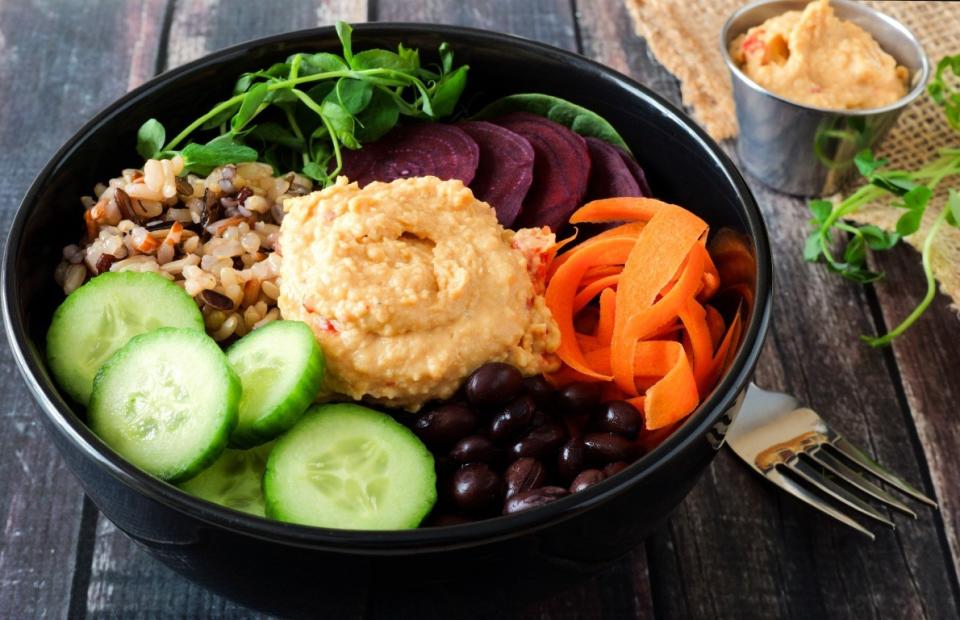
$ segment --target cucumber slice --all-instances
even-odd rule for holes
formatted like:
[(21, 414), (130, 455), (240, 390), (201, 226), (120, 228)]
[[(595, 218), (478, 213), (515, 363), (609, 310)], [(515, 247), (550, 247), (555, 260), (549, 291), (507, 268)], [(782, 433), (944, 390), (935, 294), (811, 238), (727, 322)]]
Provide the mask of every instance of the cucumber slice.
[(241, 380), (242, 388), (238, 423), (230, 438), (231, 446), (249, 448), (273, 439), (292, 427), (315, 399), (320, 388), (324, 372), (324, 357), (312, 331), (305, 323), (297, 321), (274, 321), (259, 328), (240, 339), (227, 350), (227, 358)]
[(136, 335), (161, 327), (177, 327), (204, 330), (203, 317), (195, 301), (181, 288), (157, 274), (128, 272), (109, 272), (94, 278), (68, 296), (55, 312), (47, 334), (47, 359), (55, 379), (62, 389), (77, 402), (86, 405), (90, 398), (94, 377), (104, 361)]
[(408, 429), (387, 415), (355, 404), (330, 404), (313, 406), (290, 431), (278, 439), (268, 459), (264, 480), (264, 492), (267, 516), (284, 521), (329, 528), (379, 530), (416, 528), (436, 502), (436, 479), (433, 456), (420, 440)]
[(249, 450), (226, 449), (212, 465), (193, 477), (178, 485), (181, 489), (199, 498), (236, 510), (264, 517), (265, 511), (262, 487), (262, 479), (269, 453), (274, 445), (270, 442)]
[(121, 456), (142, 469), (164, 480), (175, 482), (192, 477), (217, 459), (226, 446), (229, 435), (236, 423), (241, 388), (240, 383), (219, 346), (203, 332), (190, 329), (161, 328), (133, 338), (104, 364), (96, 376), (88, 410), (88, 422), (93, 431)]

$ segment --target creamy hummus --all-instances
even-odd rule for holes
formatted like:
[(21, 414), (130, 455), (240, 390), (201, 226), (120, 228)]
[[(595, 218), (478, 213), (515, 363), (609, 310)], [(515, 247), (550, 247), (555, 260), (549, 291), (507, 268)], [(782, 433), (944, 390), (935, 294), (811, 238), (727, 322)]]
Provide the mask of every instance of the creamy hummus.
[(870, 34), (851, 22), (838, 19), (827, 0), (819, 0), (808, 5), (803, 11), (790, 11), (769, 19), (733, 40), (730, 49), (731, 56), (749, 78), (773, 93), (799, 103), (829, 109), (872, 109), (895, 102), (906, 94), (909, 72), (882, 49)]
[(416, 410), (427, 400), (450, 397), (469, 373), (487, 361), (504, 361), (520, 368), (527, 375), (556, 369), (558, 363), (553, 353), (559, 345), (559, 330), (544, 302), (542, 258), (554, 235), (540, 228), (512, 232), (499, 226), (493, 208), (477, 199), (460, 181), (423, 177), (371, 183), (361, 189), (341, 176), (332, 187), (286, 202), (280, 237), (282, 260), (279, 307), (285, 319), (303, 320), (312, 328), (327, 357), (326, 388), (333, 393)]

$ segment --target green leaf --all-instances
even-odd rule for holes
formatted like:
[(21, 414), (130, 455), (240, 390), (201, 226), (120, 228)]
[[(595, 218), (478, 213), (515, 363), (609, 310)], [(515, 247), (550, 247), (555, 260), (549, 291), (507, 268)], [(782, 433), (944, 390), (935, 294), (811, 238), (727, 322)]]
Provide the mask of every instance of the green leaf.
[(844, 251), (844, 261), (850, 265), (862, 265), (866, 258), (866, 247), (864, 239), (861, 235), (856, 235), (848, 242)]
[(248, 162), (257, 160), (257, 151), (247, 146), (234, 143), (229, 140), (225, 140), (221, 137), (205, 145), (193, 143), (187, 145), (180, 153), (184, 160), (184, 170), (201, 174), (208, 174), (212, 169), (226, 164)]
[(299, 151), (305, 150), (306, 146), (303, 140), (296, 137), (291, 130), (275, 122), (269, 122), (258, 125), (247, 135), (261, 139), (264, 143), (273, 144), (277, 144), (289, 147)]
[(401, 42), (398, 46), (397, 54), (403, 62), (411, 66), (413, 70), (420, 69), (420, 57), (418, 49), (405, 47)]
[(268, 92), (267, 84), (263, 83), (258, 83), (251, 88), (244, 97), (238, 111), (231, 120), (231, 131), (235, 133), (239, 132), (251, 120), (266, 97)]
[(873, 250), (886, 250), (891, 248), (899, 242), (901, 236), (895, 232), (889, 233), (876, 226), (867, 224), (860, 227), (859, 230), (869, 248)]
[(919, 185), (906, 192), (903, 196), (904, 203), (908, 209), (919, 210), (924, 210), (932, 195), (932, 191), (928, 186)]
[(324, 167), (312, 161), (303, 166), (302, 173), (306, 176), (325, 185), (330, 183), (331, 180)]
[(818, 231), (814, 231), (806, 239), (804, 250), (804, 259), (809, 262), (817, 262), (822, 254), (822, 248)]
[(431, 98), (431, 104), (435, 118), (442, 118), (451, 115), (454, 111), (461, 95), (466, 85), (468, 66), (465, 65), (460, 67), (454, 72), (446, 74), (439, 82), (434, 93)]
[(919, 186), (917, 183), (907, 178), (906, 173), (891, 172), (886, 174), (874, 174), (870, 180), (871, 184), (884, 190), (899, 196), (903, 196), (911, 190)]
[(442, 42), (438, 50), (441, 61), (442, 73), (445, 75), (452, 71), (454, 54), (447, 42)]
[(322, 102), (321, 107), (321, 111), (323, 115), (330, 124), (336, 134), (338, 139), (345, 143), (350, 143), (357, 144), (353, 135), (354, 131), (355, 123), (353, 115), (342, 106), (334, 101), (327, 99)]
[(236, 104), (228, 107), (212, 117), (201, 126), (200, 130), (207, 130), (214, 129), (225, 123), (239, 110), (240, 104)]
[(821, 224), (829, 217), (833, 210), (833, 205), (832, 201), (819, 199), (817, 200), (812, 200), (808, 202), (808, 207), (811, 212), (816, 223)]
[(479, 120), (489, 119), (516, 111), (525, 111), (544, 116), (567, 127), (580, 134), (604, 140), (629, 152), (629, 147), (620, 135), (609, 122), (597, 114), (583, 107), (558, 97), (537, 93), (525, 93), (506, 96), (493, 102), (481, 110), (473, 118)]
[(947, 203), (944, 207), (947, 211), (945, 218), (947, 223), (951, 226), (956, 227), (960, 227), (960, 195), (956, 190), (951, 188), (949, 194)]
[(905, 237), (916, 232), (919, 228), (922, 219), (923, 211), (919, 210), (909, 210), (900, 217), (896, 224), (896, 231), (901, 237)]
[(336, 32), (343, 48), (343, 57), (348, 65), (352, 66), (353, 62), (352, 45), (352, 27), (346, 22), (342, 21), (338, 21), (335, 26)]
[(162, 150), (166, 140), (165, 128), (160, 122), (153, 118), (144, 122), (138, 130), (137, 135), (137, 151), (145, 160), (156, 158)]
[(363, 51), (355, 54), (350, 62), (350, 67), (355, 70), (382, 69), (391, 69), (403, 72), (413, 72), (417, 67), (410, 57), (405, 58), (394, 52), (382, 49), (372, 49)]
[(879, 168), (886, 165), (889, 162), (885, 159), (875, 159), (871, 149), (864, 149), (855, 155), (854, 162), (861, 175), (868, 178)]
[(338, 103), (351, 114), (356, 114), (362, 111), (370, 102), (373, 92), (373, 85), (369, 82), (356, 79), (342, 78), (337, 81), (336, 86), (332, 94), (334, 94)]
[(356, 116), (355, 136), (362, 143), (374, 142), (391, 130), (399, 120), (400, 112), (395, 100), (388, 94), (379, 88), (373, 92), (370, 102), (362, 112)]
[(338, 71), (347, 71), (349, 67), (343, 58), (335, 54), (325, 53), (305, 54), (299, 54), (301, 59), (300, 72), (300, 76), (305, 76)]

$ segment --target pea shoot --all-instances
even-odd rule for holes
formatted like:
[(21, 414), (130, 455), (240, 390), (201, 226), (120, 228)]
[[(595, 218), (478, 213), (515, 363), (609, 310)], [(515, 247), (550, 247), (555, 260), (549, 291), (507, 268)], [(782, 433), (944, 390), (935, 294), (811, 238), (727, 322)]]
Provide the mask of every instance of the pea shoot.
[[(351, 26), (339, 21), (336, 26), (343, 53), (298, 53), (266, 69), (245, 73), (236, 82), (233, 96), (218, 103), (168, 141), (164, 126), (155, 119), (148, 119), (138, 130), (137, 151), (146, 159), (162, 159), (180, 155), (184, 160), (184, 173), (208, 174), (213, 168), (231, 163), (260, 161), (271, 164), (277, 172), (294, 170), (326, 186), (334, 181), (343, 164), (343, 149), (358, 149), (365, 143), (377, 140), (395, 126), (402, 116), (434, 121), (452, 114), (466, 84), (468, 66), (453, 67), (453, 52), (445, 42), (439, 46), (440, 65), (422, 66), (418, 50), (399, 45), (396, 52), (384, 49), (371, 49), (353, 53)], [(203, 133), (214, 136), (203, 142), (194, 140)]]
[[(808, 237), (804, 249), (804, 256), (807, 261), (824, 263), (829, 270), (857, 283), (865, 284), (881, 280), (885, 275), (867, 267), (867, 250), (884, 251), (895, 247), (901, 239), (918, 231), (924, 215), (937, 187), (944, 179), (960, 174), (960, 148), (946, 148), (939, 151), (937, 158), (916, 171), (889, 170), (887, 160), (875, 157), (869, 149), (859, 152), (854, 161), (859, 172), (868, 182), (836, 205), (828, 200), (813, 200), (808, 203), (813, 231)], [(922, 244), (922, 264), (927, 287), (926, 294), (913, 311), (898, 325), (884, 335), (877, 337), (861, 336), (861, 340), (874, 347), (886, 346), (912, 326), (932, 303), (936, 293), (936, 282), (932, 272), (931, 255), (934, 240), (944, 225), (960, 227), (960, 194), (950, 188), (946, 205), (932, 224)], [(960, 91), (949, 85), (947, 72), (960, 77), (960, 55), (945, 57), (938, 63), (934, 78), (928, 86), (928, 93), (935, 102), (942, 107), (951, 128), (960, 132)], [(893, 196), (892, 207), (903, 210), (897, 221), (895, 231), (886, 231), (874, 225), (856, 225), (844, 219), (861, 208), (886, 196)], [(842, 245), (842, 252), (833, 250)]]

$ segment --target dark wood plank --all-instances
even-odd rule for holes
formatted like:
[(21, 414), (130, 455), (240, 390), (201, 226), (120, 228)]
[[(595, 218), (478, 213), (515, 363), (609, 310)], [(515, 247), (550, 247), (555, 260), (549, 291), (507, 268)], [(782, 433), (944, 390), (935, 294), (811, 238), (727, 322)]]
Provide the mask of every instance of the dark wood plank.
[[(88, 616), (94, 618), (112, 617), (153, 619), (166, 618), (266, 618), (188, 581), (152, 558), (101, 516), (96, 529), (87, 601)], [(367, 16), (365, 3), (346, 0), (302, 0), (284, 2), (283, 10), (264, 10), (263, 6), (232, 0), (213, 2), (202, 0), (176, 0), (170, 20), (166, 56), (160, 60), (160, 68), (171, 68), (190, 61), (218, 49), (250, 39), (280, 32), (330, 24), (339, 19), (362, 21)]]
[[(528, 37), (570, 50), (581, 51), (572, 3), (562, 0), (542, 0), (520, 3), (503, 0), (473, 5), (450, 0), (427, 0), (419, 2), (385, 2), (381, 0), (374, 5), (373, 13), (379, 21), (423, 21), (447, 23), (477, 27)], [(585, 582), (551, 599), (534, 604), (518, 610), (504, 610), (505, 615), (520, 618), (612, 617), (653, 617), (653, 611), (645, 551), (640, 548), (621, 561)]]
[[(956, 617), (957, 603), (952, 563), (942, 544), (942, 516), (924, 509), (916, 522), (896, 516), (897, 531), (881, 531), (876, 543), (870, 544), (762, 482), (725, 450), (672, 519), (667, 530), (649, 541), (650, 572), (658, 615), (666, 618), (735, 617)], [(763, 209), (775, 249), (775, 319), (756, 378), (763, 385), (792, 392), (824, 414), (835, 428), (922, 489), (926, 483), (926, 460), (915, 439), (915, 430), (899, 398), (897, 369), (883, 355), (860, 344), (856, 336), (874, 328), (869, 298), (864, 291), (803, 262), (801, 257), (807, 214), (801, 201), (778, 195), (749, 180)], [(586, 53), (637, 78), (676, 103), (680, 100), (676, 81), (651, 58), (644, 43), (633, 35), (629, 19), (619, 0), (579, 3), (580, 33)], [(949, 399), (927, 404), (944, 417), (950, 414)], [(931, 333), (926, 346), (938, 341)]]
[[(905, 396), (917, 430), (918, 437), (926, 455), (931, 478), (945, 523), (945, 532), (952, 554), (955, 574), (960, 571), (960, 463), (956, 456), (960, 451), (960, 427), (957, 423), (957, 411), (960, 400), (960, 323), (956, 310), (949, 306), (949, 298), (939, 293), (933, 304), (917, 324), (894, 342), (892, 353), (902, 375)], [(915, 306), (925, 293), (924, 280), (918, 252), (903, 246), (893, 252), (883, 253), (878, 257), (877, 266), (887, 274), (886, 279), (874, 286), (882, 310), (883, 324), (888, 327), (898, 324)]]
[[(43, 2), (0, 2), (0, 85), (0, 168), (0, 224), (7, 229), (15, 207), (35, 175), (62, 142), (94, 113), (152, 73), (165, 0), (148, 0), (138, 4), (90, 3), (83, 0), (69, 0), (54, 4)], [(0, 391), (5, 399), (0, 421), (0, 516), (3, 520), (0, 542), (0, 618), (64, 617), (85, 588), (85, 560), (89, 560), (89, 540), (82, 535), (92, 529), (95, 513), (90, 504), (85, 507), (82, 492), (41, 429), (38, 410), (23, 383), (4, 340), (0, 354)]]

